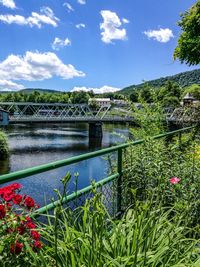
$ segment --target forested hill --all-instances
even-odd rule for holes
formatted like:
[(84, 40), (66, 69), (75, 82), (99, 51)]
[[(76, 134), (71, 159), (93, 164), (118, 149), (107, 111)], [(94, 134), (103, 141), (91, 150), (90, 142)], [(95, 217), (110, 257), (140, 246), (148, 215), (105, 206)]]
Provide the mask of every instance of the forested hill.
[[(182, 87), (185, 87), (194, 84), (200, 84), (200, 69), (198, 69), (196, 70), (184, 72), (171, 76), (169, 76), (153, 80), (147, 82), (150, 87), (160, 87), (164, 85), (168, 80), (170, 80), (177, 83)], [(121, 90), (120, 93), (125, 94), (130, 94), (132, 91), (133, 90), (142, 88), (144, 85), (144, 83), (142, 83), (138, 85), (132, 85)]]

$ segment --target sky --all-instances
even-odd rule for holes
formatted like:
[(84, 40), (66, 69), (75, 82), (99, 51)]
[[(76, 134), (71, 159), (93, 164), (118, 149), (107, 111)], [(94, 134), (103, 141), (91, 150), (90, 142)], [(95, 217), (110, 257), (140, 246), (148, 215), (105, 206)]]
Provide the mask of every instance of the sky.
[(64, 91), (86, 90), (94, 90), (94, 92), (101, 92), (116, 91), (132, 84), (138, 84), (144, 81), (176, 74), (180, 72), (196, 69), (197, 66), (190, 67), (173, 60), (173, 52), (176, 46), (181, 30), (177, 23), (180, 18), (180, 14), (190, 8), (196, 1), (190, 0), (89, 0), (0, 0), (0, 91), (16, 91), (26, 88), (35, 88), (52, 89)]

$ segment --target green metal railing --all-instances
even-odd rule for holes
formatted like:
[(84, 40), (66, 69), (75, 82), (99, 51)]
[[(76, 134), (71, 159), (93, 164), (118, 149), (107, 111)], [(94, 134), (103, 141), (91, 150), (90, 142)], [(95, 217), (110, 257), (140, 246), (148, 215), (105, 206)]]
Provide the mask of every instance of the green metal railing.
[[(0, 184), (8, 182), (14, 181), (34, 175), (42, 173), (62, 167), (66, 166), (86, 160), (96, 157), (105, 155), (109, 154), (113, 152), (117, 152), (117, 172), (114, 174), (99, 181), (95, 183), (96, 188), (102, 187), (102, 186), (107, 184), (115, 180), (117, 184), (116, 192), (117, 196), (117, 212), (121, 212), (122, 202), (121, 204), (122, 198), (122, 188), (121, 188), (123, 172), (127, 170), (123, 168), (123, 150), (129, 147), (144, 143), (145, 141), (144, 139), (140, 139), (132, 142), (119, 145), (107, 148), (77, 156), (62, 160), (22, 170), (0, 176)], [(87, 193), (91, 192), (93, 187), (94, 186), (90, 185), (67, 196), (63, 198), (62, 203), (60, 203), (60, 200), (55, 201), (39, 209), (35, 212), (34, 217), (36, 217), (49, 211), (53, 209), (57, 206), (61, 204), (65, 204), (78, 198)], [(180, 140), (183, 132), (185, 132), (195, 128), (195, 126), (191, 126), (193, 127), (189, 127), (161, 134), (152, 137), (153, 141), (154, 140), (175, 135), (178, 135)]]

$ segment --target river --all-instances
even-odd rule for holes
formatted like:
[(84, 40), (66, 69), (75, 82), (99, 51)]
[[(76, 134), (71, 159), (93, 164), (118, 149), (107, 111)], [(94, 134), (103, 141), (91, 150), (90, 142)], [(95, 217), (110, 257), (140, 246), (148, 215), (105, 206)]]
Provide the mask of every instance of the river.
[[(64, 159), (99, 149), (112, 146), (116, 144), (124, 142), (129, 136), (128, 126), (124, 125), (106, 124), (103, 125), (103, 137), (102, 142), (95, 140), (89, 142), (88, 133), (88, 125), (83, 123), (81, 124), (53, 124), (23, 125), (10, 125), (5, 131), (8, 137), (10, 156), (8, 160), (0, 163), (0, 174), (3, 174), (59, 160)], [(97, 181), (103, 178), (108, 174), (109, 168), (108, 162), (102, 157), (98, 157), (65, 167), (64, 167), (51, 171), (25, 178), (18, 181), (23, 185), (22, 193), (32, 196), (41, 206), (45, 203), (48, 203), (54, 194), (54, 189), (62, 190), (62, 186), (60, 181), (68, 171), (73, 176), (68, 186), (68, 192), (73, 192), (75, 188), (74, 178), (74, 173), (79, 173), (78, 180), (78, 187), (79, 189), (89, 185), (91, 180), (93, 179)]]

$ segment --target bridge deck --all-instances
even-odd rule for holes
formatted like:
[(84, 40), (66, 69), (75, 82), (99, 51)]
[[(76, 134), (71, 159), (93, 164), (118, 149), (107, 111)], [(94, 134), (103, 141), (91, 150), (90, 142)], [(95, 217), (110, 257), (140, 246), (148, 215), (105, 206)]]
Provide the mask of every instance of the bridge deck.
[(110, 116), (110, 117), (99, 118), (95, 117), (53, 117), (48, 117), (50, 118), (44, 117), (39, 117), (35, 118), (31, 117), (10, 118), (10, 124), (23, 123), (40, 123), (44, 122), (49, 123), (58, 123), (65, 122), (69, 123), (80, 122), (87, 122), (85, 123), (96, 122), (119, 122), (130, 123), (134, 121), (135, 120), (131, 117), (119, 117), (113, 116), (115, 117)]

